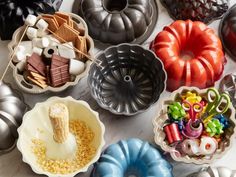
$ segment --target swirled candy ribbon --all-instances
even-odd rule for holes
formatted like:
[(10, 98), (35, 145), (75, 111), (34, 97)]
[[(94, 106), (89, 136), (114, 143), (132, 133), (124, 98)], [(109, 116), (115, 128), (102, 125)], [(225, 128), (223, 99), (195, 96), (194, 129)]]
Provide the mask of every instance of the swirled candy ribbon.
[(192, 104), (201, 102), (202, 101), (202, 97), (197, 95), (198, 94), (189, 91), (184, 95), (183, 94), (182, 99), (186, 100)]
[(205, 129), (208, 134), (212, 137), (216, 135), (219, 135), (223, 133), (224, 132), (223, 130), (223, 126), (219, 120), (217, 119), (213, 119), (211, 120), (205, 125)]
[(218, 119), (223, 126), (224, 129), (229, 127), (229, 122), (225, 116), (221, 114), (217, 115), (213, 118), (215, 118)]
[(185, 118), (186, 114), (185, 110), (184, 110), (179, 102), (174, 102), (168, 106), (168, 114), (172, 119), (177, 120), (181, 120), (184, 116)]

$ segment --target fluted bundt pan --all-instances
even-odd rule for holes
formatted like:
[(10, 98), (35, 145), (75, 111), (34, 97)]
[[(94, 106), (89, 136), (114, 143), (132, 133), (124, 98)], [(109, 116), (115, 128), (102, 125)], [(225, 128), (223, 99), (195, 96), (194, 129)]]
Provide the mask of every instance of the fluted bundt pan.
[(6, 84), (2, 82), (0, 82), (0, 136), (0, 155), (3, 153), (9, 152), (11, 150), (15, 147), (15, 142), (18, 136), (17, 131), (17, 129), (20, 125), (22, 121), (22, 118), (25, 112), (27, 111), (28, 107), (23, 101), (23, 97), (15, 90), (14, 90), (9, 86)]
[(0, 38), (3, 40), (10, 40), (15, 30), (24, 24), (24, 21), (28, 15), (29, 14), (33, 14), (37, 16), (38, 15), (42, 13), (52, 14), (56, 11), (58, 11), (60, 7), (63, 0), (22, 0), (24, 1), (16, 0), (0, 0)]
[(222, 17), (222, 16), (227, 10), (229, 6), (229, 0), (161, 0), (162, 4), (165, 6), (169, 13), (172, 18), (179, 20), (185, 20), (190, 19), (194, 21), (201, 21), (205, 23), (208, 23), (212, 21)]
[(155, 0), (82, 0), (80, 10), (82, 15), (84, 19), (88, 25), (90, 35), (93, 39), (97, 40), (102, 43), (111, 44), (117, 44), (129, 42), (137, 44), (143, 43), (151, 34), (154, 28), (157, 21), (158, 13), (158, 8)]
[(92, 95), (101, 107), (110, 111), (115, 114), (127, 115), (130, 116), (141, 112), (147, 109), (159, 99), (160, 94), (164, 91), (166, 84), (166, 72), (164, 71), (162, 62), (156, 57), (154, 53), (138, 45), (126, 44), (119, 45), (108, 48), (97, 56), (97, 60), (101, 65), (92, 64), (89, 73), (88, 80), (88, 84), (91, 90)]
[(236, 25), (236, 5), (233, 5), (228, 11), (223, 18), (220, 24), (219, 30), (219, 34), (222, 41), (224, 47), (228, 54), (236, 61)]

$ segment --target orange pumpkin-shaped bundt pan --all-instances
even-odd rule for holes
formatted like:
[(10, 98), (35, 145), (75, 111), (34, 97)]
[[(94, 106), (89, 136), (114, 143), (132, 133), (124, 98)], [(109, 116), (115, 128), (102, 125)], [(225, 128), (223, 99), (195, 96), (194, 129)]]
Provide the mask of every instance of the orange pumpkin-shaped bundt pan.
[(177, 20), (169, 26), (164, 27), (163, 31), (160, 32), (152, 43), (150, 47), (163, 62), (166, 71), (168, 76), (167, 83), (167, 90), (172, 91), (177, 89), (182, 86), (195, 86), (200, 88), (204, 88), (208, 87), (213, 86), (215, 81), (219, 79), (223, 71), (226, 61), (222, 47), (221, 41), (215, 33), (213, 29), (207, 27), (204, 23), (197, 21), (193, 22), (190, 20), (185, 21)]

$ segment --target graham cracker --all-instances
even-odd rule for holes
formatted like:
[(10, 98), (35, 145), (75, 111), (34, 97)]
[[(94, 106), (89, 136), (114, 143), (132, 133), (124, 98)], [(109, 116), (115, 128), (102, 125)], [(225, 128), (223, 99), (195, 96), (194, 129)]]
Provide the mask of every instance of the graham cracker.
[[(67, 42), (71, 42), (75, 43), (75, 41), (77, 37), (79, 34), (78, 32), (74, 30), (74, 29), (65, 23), (64, 24), (60, 26), (58, 30), (56, 31), (55, 32), (56, 35), (54, 35), (56, 39), (57, 38), (60, 42), (64, 43), (65, 41)], [(63, 39), (66, 41), (61, 40)]]
[(67, 23), (70, 27), (71, 23), (70, 20), (71, 22), (71, 17), (69, 15), (62, 12), (57, 12), (54, 14), (66, 20)]
[(67, 19), (66, 21), (65, 19), (61, 17), (56, 14), (54, 16), (57, 21), (59, 25), (60, 26), (65, 23), (67, 23)]
[(45, 79), (47, 78), (37, 73), (31, 71), (30, 74), (32, 77), (43, 80), (47, 80)]
[(53, 17), (47, 17), (43, 16), (42, 19), (43, 19), (49, 24), (48, 29), (52, 31), (53, 32), (57, 31), (59, 27), (59, 25), (55, 18), (56, 17), (51, 16)]
[(45, 88), (47, 87), (47, 84), (43, 84), (39, 82), (33, 78), (29, 76), (27, 76), (27, 80), (28, 79), (35, 84), (44, 89)]

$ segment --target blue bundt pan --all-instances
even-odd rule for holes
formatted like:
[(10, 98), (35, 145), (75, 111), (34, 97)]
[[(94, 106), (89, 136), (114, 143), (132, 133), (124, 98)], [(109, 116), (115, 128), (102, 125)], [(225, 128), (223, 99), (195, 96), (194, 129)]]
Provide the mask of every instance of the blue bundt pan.
[(165, 160), (162, 157), (158, 150), (153, 147), (147, 142), (145, 142), (139, 139), (130, 139), (126, 140), (122, 140), (115, 144), (110, 145), (103, 153), (98, 161), (95, 165), (93, 170), (90, 177), (150, 177), (173, 177), (171, 165)]

